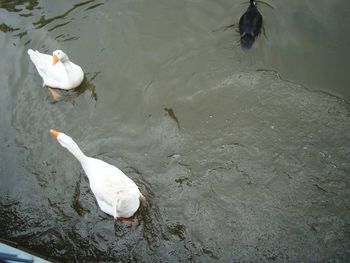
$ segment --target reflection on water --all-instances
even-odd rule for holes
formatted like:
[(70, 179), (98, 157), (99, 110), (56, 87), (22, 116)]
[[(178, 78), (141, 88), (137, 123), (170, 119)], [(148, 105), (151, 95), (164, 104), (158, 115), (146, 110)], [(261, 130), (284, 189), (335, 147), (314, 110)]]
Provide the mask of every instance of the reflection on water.
[[(42, 28), (43, 27), (55, 21), (55, 20), (66, 19), (69, 14), (76, 9), (82, 6), (84, 6), (92, 2), (97, 1), (95, 0), (91, 0), (73, 5), (73, 7), (62, 14), (49, 18), (45, 18), (45, 16), (42, 16), (39, 21), (33, 22), (34, 27), (35, 25), (36, 27), (36, 29)], [(72, 20), (59, 24), (47, 30), (50, 31), (51, 31), (59, 27), (64, 26), (70, 23)], [(98, 4), (91, 7), (88, 9), (92, 9), (102, 4)]]
[[(0, 4), (0, 8), (4, 8), (5, 9), (9, 12), (20, 12), (24, 10), (32, 10), (36, 8), (38, 6), (39, 2), (38, 0), (13, 0), (9, 1), (1, 1)], [(19, 14), (22, 15), (23, 17), (23, 14)]]
[(97, 72), (93, 74), (93, 75), (88, 81), (87, 77), (88, 78), (90, 74), (89, 73), (85, 74), (85, 77), (81, 85), (74, 89), (65, 91), (57, 89), (54, 91), (57, 95), (53, 97), (51, 95), (52, 103), (56, 103), (61, 101), (65, 101), (65, 102), (69, 101), (74, 102), (75, 99), (85, 92), (89, 90), (91, 98), (92, 99), (97, 103), (97, 94), (95, 85), (91, 83), (99, 74), (101, 72)]
[[(334, 63), (348, 69), (347, 61), (342, 59), (347, 50), (348, 36), (343, 36), (349, 24), (337, 31), (338, 17), (324, 16), (338, 6), (342, 15), (348, 2), (340, 0), (330, 2), (322, 1), (315, 6), (302, 0), (290, 2), (271, 2), (275, 9), (259, 4), (266, 23), (267, 38), (261, 36), (248, 53), (231, 44), (240, 37), (227, 31), (210, 31), (238, 20), (246, 8), (246, 3), (227, 1), (142, 0), (138, 1), (68, 1), (0, 1), (1, 26), (0, 95), (0, 237), (59, 262), (259, 262), (284, 261), (307, 262), (348, 261), (350, 248), (348, 236), (349, 207), (350, 107), (344, 100), (316, 90), (339, 91), (347, 99), (347, 90), (343, 88), (346, 77)], [(135, 181), (148, 200), (137, 213), (138, 220), (130, 225), (116, 222), (100, 210), (90, 189), (88, 179), (74, 158), (62, 158), (66, 152), (55, 144), (49, 132), (50, 128), (64, 131), (76, 138), (83, 151), (117, 166)], [(58, 48), (67, 51), (85, 70), (85, 81), (76, 89), (61, 93), (61, 98), (54, 104), (27, 55), (28, 43), (31, 47), (49, 53)], [(333, 36), (331, 45), (327, 39)]]
[[(88, 6), (88, 7), (80, 11), (90, 11), (104, 4), (105, 3), (99, 3), (95, 4), (96, 0), (91, 0), (85, 1), (78, 3), (72, 5), (72, 7), (62, 13), (48, 18), (42, 11), (43, 7), (41, 7), (39, 1), (35, 0), (31, 1), (25, 0), (20, 0), (18, 1), (2, 1), (0, 4), (0, 9), (2, 8), (8, 11), (11, 16), (7, 16), (3, 19), (6, 21), (9, 17), (11, 21), (15, 20), (11, 17), (18, 15), (17, 22), (22, 21), (20, 20), (25, 19), (25, 25), (20, 27), (24, 30), (14, 36), (21, 38), (28, 35), (28, 30), (31, 31), (35, 29), (38, 29), (49, 26), (49, 25), (54, 23), (55, 25), (47, 29), (48, 31), (52, 31), (58, 28), (64, 27), (76, 19), (70, 15), (78, 9), (83, 7)], [(20, 28), (14, 28), (10, 25), (6, 23), (1, 23), (0, 30), (4, 32), (11, 32), (20, 30)], [(61, 34), (61, 36), (57, 36), (56, 39), (63, 38), (62, 41), (65, 42), (66, 41), (77, 40), (78, 38), (74, 36)], [(28, 45), (31, 41), (31, 39), (27, 39), (25, 45)], [(38, 15), (41, 18), (37, 19)], [(33, 25), (34, 27), (29, 26)]]
[(18, 28), (13, 28), (3, 23), (0, 25), (0, 31), (5, 32), (3, 33), (10, 32), (11, 32), (19, 30)]

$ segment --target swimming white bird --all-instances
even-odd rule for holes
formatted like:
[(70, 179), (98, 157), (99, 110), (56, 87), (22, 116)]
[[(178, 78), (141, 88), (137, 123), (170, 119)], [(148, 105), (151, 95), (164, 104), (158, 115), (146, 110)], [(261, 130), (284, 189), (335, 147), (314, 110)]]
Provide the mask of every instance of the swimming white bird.
[(135, 182), (125, 175), (120, 169), (101, 160), (89, 157), (84, 154), (73, 140), (72, 138), (63, 133), (51, 129), (50, 132), (58, 141), (62, 146), (68, 149), (80, 162), (89, 180), (90, 187), (94, 195), (101, 210), (117, 219), (124, 220), (133, 216), (140, 206), (140, 201), (144, 201), (145, 199), (139, 190)]
[(52, 56), (45, 54), (29, 49), (28, 53), (37, 70), (39, 74), (43, 79), (43, 84), (53, 88), (68, 90), (78, 87), (82, 82), (84, 78), (84, 73), (80, 66), (77, 65), (70, 61), (67, 55), (63, 51), (59, 50), (54, 51)]

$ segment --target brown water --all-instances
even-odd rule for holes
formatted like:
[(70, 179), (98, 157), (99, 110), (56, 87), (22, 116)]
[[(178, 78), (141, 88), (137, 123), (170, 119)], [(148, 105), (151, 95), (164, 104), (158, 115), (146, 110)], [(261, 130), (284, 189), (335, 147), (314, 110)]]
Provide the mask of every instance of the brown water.
[[(236, 43), (239, 37), (234, 30), (214, 30), (237, 21), (248, 5), (239, 1), (218, 0), (214, 1), (151, 0), (127, 1), (0, 1), (0, 42), (1, 48), (0, 71), (0, 146), (0, 234), (2, 238), (57, 262), (348, 262), (350, 258), (350, 107), (345, 101), (350, 99), (347, 75), (349, 46), (349, 8), (345, 0), (309, 2), (305, 1), (268, 1), (274, 8), (259, 4), (265, 23), (265, 34), (260, 37), (249, 52), (243, 52)], [(89, 188), (87, 179), (76, 160), (49, 135), (50, 127), (71, 135), (86, 154), (100, 158), (117, 166), (133, 179), (148, 196), (146, 205), (141, 208), (138, 223), (128, 225), (115, 221), (100, 211)], [(86, 74), (86, 80), (77, 90), (63, 93), (59, 102), (51, 98), (26, 53), (29, 47), (47, 53), (59, 48), (65, 51), (73, 61), (82, 66)]]

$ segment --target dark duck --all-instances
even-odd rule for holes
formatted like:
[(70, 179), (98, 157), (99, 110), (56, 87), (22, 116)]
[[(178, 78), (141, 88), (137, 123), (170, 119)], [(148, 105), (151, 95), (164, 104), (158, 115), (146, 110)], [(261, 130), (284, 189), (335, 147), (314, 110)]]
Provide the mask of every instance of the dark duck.
[(240, 40), (241, 45), (242, 49), (246, 50), (251, 48), (255, 40), (261, 32), (263, 21), (262, 15), (261, 15), (256, 6), (256, 4), (254, 0), (250, 0), (250, 4), (248, 8), (245, 13), (241, 16), (239, 23), (239, 32), (241, 37)]

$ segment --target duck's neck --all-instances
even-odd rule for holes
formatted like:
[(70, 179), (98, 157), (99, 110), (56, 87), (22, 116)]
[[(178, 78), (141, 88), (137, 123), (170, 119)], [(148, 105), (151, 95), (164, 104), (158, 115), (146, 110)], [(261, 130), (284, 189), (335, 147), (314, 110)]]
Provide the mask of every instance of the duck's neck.
[(255, 5), (255, 0), (250, 0), (250, 5)]
[(62, 62), (66, 70), (66, 71), (70, 71), (72, 68), (72, 66), (69, 60), (65, 60), (67, 61)]
[(67, 146), (67, 148), (78, 160), (81, 164), (84, 164), (88, 158), (80, 149), (77, 144), (73, 141)]

